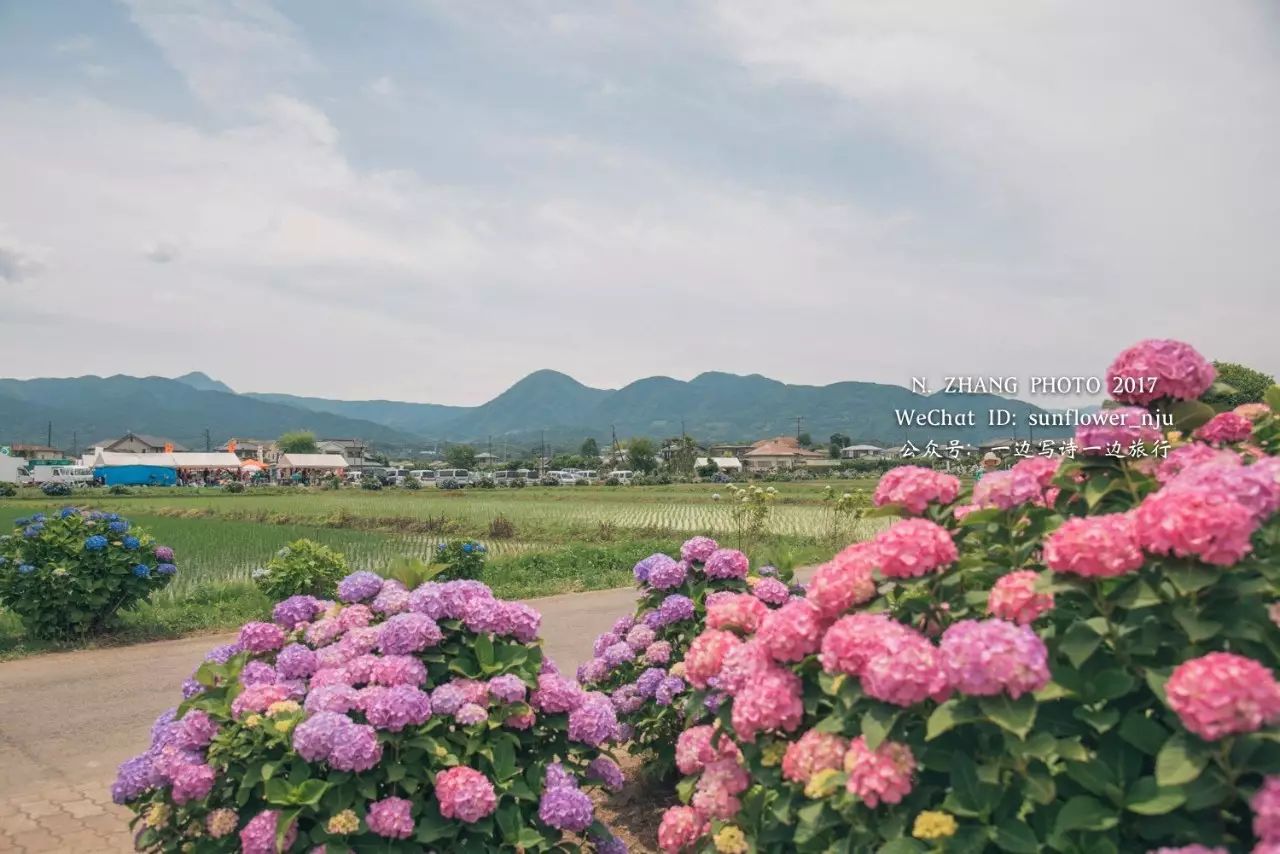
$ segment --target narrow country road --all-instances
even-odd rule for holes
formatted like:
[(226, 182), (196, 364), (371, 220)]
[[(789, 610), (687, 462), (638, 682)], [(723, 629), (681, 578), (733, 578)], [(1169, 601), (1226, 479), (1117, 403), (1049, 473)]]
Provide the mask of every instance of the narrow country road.
[[(180, 686), (211, 648), (234, 639), (234, 634), (213, 634), (132, 646), (43, 655), (0, 664), (0, 852), (123, 852), (132, 850), (128, 811), (111, 803), (109, 790), (117, 764), (147, 747), (151, 724), (160, 713), (180, 701)], [(568, 673), (590, 656), (593, 639), (634, 607), (636, 591), (630, 587), (528, 600), (543, 614), (542, 635), (547, 653)], [(807, 580), (808, 570), (799, 570), (796, 576)]]

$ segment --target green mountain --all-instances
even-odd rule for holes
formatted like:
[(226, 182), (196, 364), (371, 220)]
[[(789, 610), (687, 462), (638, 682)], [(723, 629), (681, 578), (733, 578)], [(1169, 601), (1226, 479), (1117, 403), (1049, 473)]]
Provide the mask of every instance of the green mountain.
[(244, 397), (290, 406), (313, 412), (326, 412), (380, 424), (405, 433), (421, 436), (433, 436), (438, 434), (442, 427), (467, 411), (467, 407), (380, 400), (356, 401), (333, 400), (276, 393), (250, 393)]
[(115, 438), (130, 430), (172, 439), (193, 449), (204, 450), (206, 428), (215, 446), (234, 436), (273, 437), (290, 430), (307, 429), (327, 437), (360, 437), (375, 443), (393, 446), (415, 446), (417, 438), (381, 424), (259, 400), (232, 393), (196, 389), (185, 382), (159, 377), (142, 378), (121, 376), (20, 380), (0, 379), (0, 438), (5, 442), (44, 441), (51, 421), (55, 446), (84, 449), (101, 440)]
[(174, 378), (176, 382), (183, 383), (198, 390), (211, 391), (216, 391), (234, 394), (234, 390), (220, 381), (215, 380), (202, 372), (196, 371)]

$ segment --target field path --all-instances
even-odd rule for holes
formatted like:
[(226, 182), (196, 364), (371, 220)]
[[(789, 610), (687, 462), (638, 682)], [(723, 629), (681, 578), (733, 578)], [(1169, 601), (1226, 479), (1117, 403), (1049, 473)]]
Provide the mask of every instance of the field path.
[[(234, 639), (234, 635), (217, 634), (123, 647), (41, 655), (0, 664), (0, 852), (111, 852), (132, 850), (127, 811), (110, 803), (109, 790), (117, 764), (145, 748), (151, 723), (160, 712), (176, 704), (180, 686), (210, 648)], [(634, 607), (635, 589), (625, 588), (529, 600), (543, 615), (542, 634), (547, 652), (568, 673), (590, 656), (593, 638)]]

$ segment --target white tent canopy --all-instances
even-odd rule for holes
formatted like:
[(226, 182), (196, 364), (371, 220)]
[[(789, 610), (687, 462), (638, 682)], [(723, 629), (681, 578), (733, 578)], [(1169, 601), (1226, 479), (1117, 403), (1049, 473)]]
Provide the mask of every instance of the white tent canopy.
[(95, 449), (92, 455), (85, 455), (82, 460), (83, 465), (94, 467), (145, 466), (176, 468), (175, 455), (171, 453), (145, 453), (114, 452)]
[(276, 466), (281, 469), (308, 469), (335, 470), (348, 468), (348, 464), (345, 458), (338, 454), (281, 454)]
[(240, 460), (234, 453), (228, 452), (188, 453), (176, 452), (171, 455), (177, 468), (184, 469), (239, 469), (241, 464)]
[[(735, 457), (715, 457), (711, 458), (716, 464), (719, 470), (739, 470), (743, 467), (741, 461)], [(695, 461), (695, 468), (705, 467), (708, 463), (708, 458), (704, 457), (698, 457)]]

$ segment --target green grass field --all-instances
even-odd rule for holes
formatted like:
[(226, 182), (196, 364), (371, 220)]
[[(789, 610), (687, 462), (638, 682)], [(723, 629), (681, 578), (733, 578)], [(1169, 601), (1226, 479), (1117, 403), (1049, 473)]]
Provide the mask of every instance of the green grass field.
[[(16, 518), (73, 504), (118, 512), (176, 549), (180, 573), (152, 604), (126, 617), (122, 640), (136, 640), (232, 626), (263, 613), (268, 603), (248, 582), (250, 573), (287, 543), (305, 536), (343, 552), (352, 568), (380, 571), (401, 556), (428, 561), (440, 542), (465, 536), (487, 543), (491, 556), (485, 579), (501, 597), (522, 598), (629, 584), (631, 564), (656, 549), (674, 550), (683, 539), (700, 532), (716, 536), (726, 545), (739, 545), (725, 487), (707, 484), (660, 487), (575, 487), (453, 491), (269, 490), (232, 495), (217, 490), (173, 489), (136, 490), (129, 496), (112, 496), (101, 490), (78, 491), (69, 499), (51, 499), (30, 488), (0, 503), (0, 532), (7, 532)], [(867, 537), (877, 522), (846, 522), (838, 531), (822, 498), (823, 484), (779, 484), (765, 535), (747, 547), (755, 563), (802, 565), (822, 561), (846, 542)], [(26, 642), (16, 621), (0, 612), (0, 657), (48, 647)], [(836, 482), (836, 490), (869, 493), (872, 482)]]

